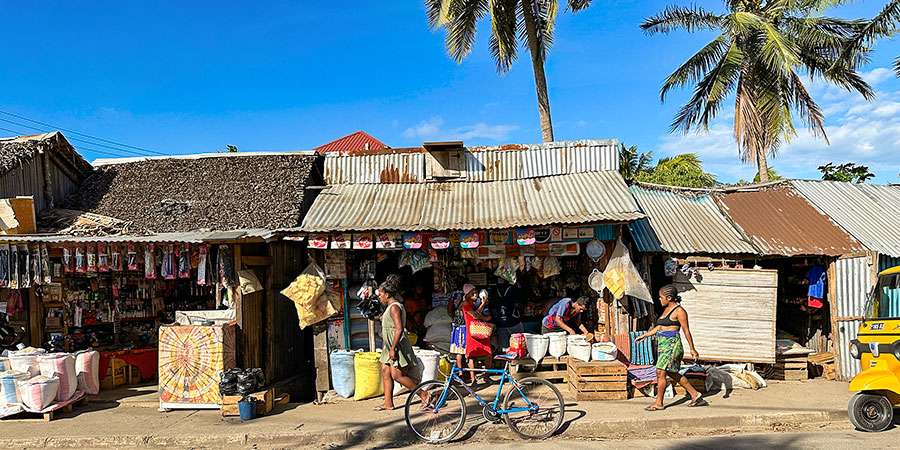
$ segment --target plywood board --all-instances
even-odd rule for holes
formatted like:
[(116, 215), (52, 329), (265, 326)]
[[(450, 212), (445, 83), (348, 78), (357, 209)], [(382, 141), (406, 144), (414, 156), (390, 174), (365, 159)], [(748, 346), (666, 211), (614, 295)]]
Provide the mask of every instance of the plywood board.
[[(695, 346), (701, 359), (766, 363), (775, 363), (775, 325), (777, 298), (777, 271), (771, 270), (739, 269), (709, 271), (701, 268), (701, 280), (689, 279), (680, 271), (676, 273), (675, 283), (683, 300), (682, 305), (688, 313), (690, 328)], [(687, 354), (688, 346), (682, 332), (682, 341)]]

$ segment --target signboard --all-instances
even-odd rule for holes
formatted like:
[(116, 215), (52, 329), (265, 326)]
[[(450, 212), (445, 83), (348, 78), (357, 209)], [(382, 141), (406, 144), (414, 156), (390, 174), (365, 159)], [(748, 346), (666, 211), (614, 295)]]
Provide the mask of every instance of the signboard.
[(331, 279), (340, 279), (347, 278), (346, 269), (346, 252), (341, 250), (337, 251), (331, 251), (325, 252), (325, 270), (326, 278)]
[(353, 243), (352, 245), (353, 249), (364, 250), (368, 250), (373, 248), (373, 241), (371, 233), (364, 233), (360, 234), (353, 234)]
[(450, 240), (448, 236), (442, 235), (434, 235), (429, 238), (430, 245), (434, 249), (446, 249), (450, 247)]
[(579, 229), (575, 228), (564, 228), (562, 234), (562, 238), (565, 240), (573, 240), (578, 239), (578, 237)]
[(551, 256), (577, 256), (580, 252), (580, 243), (555, 243), (550, 245), (549, 252)]
[(408, 249), (421, 249), (424, 244), (424, 236), (420, 233), (403, 233), (403, 246)]
[(352, 235), (348, 234), (333, 234), (332, 240), (330, 248), (333, 249), (351, 249)]
[(491, 230), (489, 233), (491, 245), (505, 245), (509, 243), (511, 233), (507, 230)]
[(545, 229), (535, 229), (535, 243), (545, 243), (550, 241), (551, 237), (551, 229), (543, 228)]
[(581, 239), (593, 239), (594, 235), (594, 229), (590, 227), (583, 227), (578, 229), (578, 238)]
[(550, 242), (561, 242), (563, 238), (563, 231), (561, 227), (553, 227), (551, 228), (550, 229)]
[(468, 232), (462, 232), (460, 236), (460, 244), (462, 248), (473, 249), (478, 247), (485, 241), (483, 232), (473, 231)]
[(401, 234), (392, 232), (382, 232), (376, 234), (376, 240), (375, 244), (377, 249), (398, 249), (403, 247), (402, 236)]
[(450, 245), (456, 247), (460, 246), (461, 234), (459, 231), (452, 231), (449, 233), (449, 237)]
[(535, 228), (523, 228), (516, 231), (516, 240), (519, 245), (533, 245), (536, 241)]

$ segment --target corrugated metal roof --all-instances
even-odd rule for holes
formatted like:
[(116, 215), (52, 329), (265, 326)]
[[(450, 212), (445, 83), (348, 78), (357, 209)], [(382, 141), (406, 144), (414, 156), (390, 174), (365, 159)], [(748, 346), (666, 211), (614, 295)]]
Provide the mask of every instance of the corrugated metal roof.
[(605, 221), (626, 222), (642, 217), (621, 176), (616, 171), (603, 171), (529, 179), (475, 183), (430, 183), (410, 184), (336, 185), (323, 190), (304, 219), (302, 230), (312, 232), (362, 231), (375, 230), (428, 231), (506, 228), (558, 224), (601, 222)]
[(900, 257), (900, 229), (897, 225), (900, 214), (900, 187), (821, 181), (792, 181), (793, 186), (811, 203), (828, 216), (866, 247), (871, 250), (894, 257)]
[(317, 147), (313, 149), (314, 151), (325, 152), (354, 151), (369, 149), (376, 149), (389, 148), (387, 145), (361, 130)]
[[(469, 182), (499, 181), (601, 171), (618, 171), (618, 140), (589, 140), (561, 141), (537, 144), (522, 144), (486, 147), (471, 147), (464, 149), (465, 159), (465, 180)], [(343, 152), (325, 156), (325, 179), (330, 184), (389, 183), (417, 183), (425, 181), (426, 160), (423, 148), (376, 150), (369, 152)]]
[(421, 152), (413, 152), (411, 153), (386, 153), (358, 156), (350, 156), (338, 154), (326, 154), (324, 165), (326, 184), (403, 183), (417, 183), (425, 180), (425, 154)]
[(630, 190), (647, 219), (628, 225), (640, 252), (666, 252), (678, 254), (704, 253), (709, 254), (755, 254), (756, 250), (742, 238), (721, 212), (709, 193), (647, 188), (635, 184)]
[(759, 251), (763, 255), (780, 255), (784, 256), (815, 255), (837, 256), (864, 250), (863, 246), (817, 210), (800, 195), (788, 188), (776, 188), (752, 191), (715, 194), (715, 198), (722, 210)]

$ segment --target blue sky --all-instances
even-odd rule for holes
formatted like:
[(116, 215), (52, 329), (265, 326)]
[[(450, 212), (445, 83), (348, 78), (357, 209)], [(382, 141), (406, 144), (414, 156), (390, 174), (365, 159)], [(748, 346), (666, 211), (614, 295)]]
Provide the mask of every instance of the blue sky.
[[(427, 140), (460, 139), (472, 145), (540, 142), (540, 133), (531, 67), (525, 51), (507, 76), (497, 76), (488, 51), (489, 23), (484, 21), (473, 54), (459, 66), (444, 53), (443, 34), (429, 31), (421, 1), (340, 3), (328, 2), (197, 2), (6, 2), (1, 8), (5, 16), (16, 18), (4, 24), (5, 62), (0, 69), (0, 109), (62, 127), (159, 152), (176, 154), (218, 151), (230, 143), (244, 150), (304, 150), (361, 129), (394, 147), (416, 146)], [(724, 111), (707, 135), (669, 135), (667, 126), (689, 90), (675, 92), (664, 105), (659, 102), (659, 86), (664, 77), (711, 38), (707, 33), (646, 36), (637, 28), (643, 18), (663, 9), (668, 1), (595, 1), (587, 11), (559, 15), (556, 42), (546, 66), (556, 139), (617, 138), (659, 156), (695, 151), (724, 182), (753, 177), (753, 168), (740, 164), (731, 135), (729, 111)], [(900, 52), (900, 39), (880, 44), (865, 71), (879, 93), (876, 101), (868, 104), (856, 96), (814, 82), (810, 88), (826, 111), (831, 147), (804, 132), (771, 163), (782, 175), (818, 178), (817, 166), (829, 161), (868, 163), (878, 182), (897, 182), (900, 169), (900, 82), (885, 69)], [(883, 1), (860, 1), (833, 11), (846, 18), (871, 16), (884, 5)], [(85, 144), (80, 150), (90, 159), (109, 156), (97, 151), (120, 153), (101, 146)], [(34, 130), (0, 121), (0, 127), (28, 134)], [(699, 1), (703, 5), (720, 12), (721, 1)]]

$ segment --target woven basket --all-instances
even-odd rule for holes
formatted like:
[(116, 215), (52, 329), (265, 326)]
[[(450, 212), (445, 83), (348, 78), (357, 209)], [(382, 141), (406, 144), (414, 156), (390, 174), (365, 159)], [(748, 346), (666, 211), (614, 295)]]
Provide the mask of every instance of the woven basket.
[(469, 333), (473, 338), (478, 339), (485, 339), (489, 338), (492, 334), (493, 330), (493, 325), (489, 323), (478, 321), (473, 321), (468, 325)]

